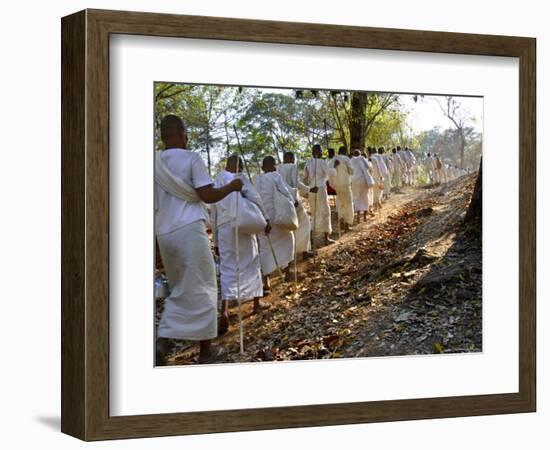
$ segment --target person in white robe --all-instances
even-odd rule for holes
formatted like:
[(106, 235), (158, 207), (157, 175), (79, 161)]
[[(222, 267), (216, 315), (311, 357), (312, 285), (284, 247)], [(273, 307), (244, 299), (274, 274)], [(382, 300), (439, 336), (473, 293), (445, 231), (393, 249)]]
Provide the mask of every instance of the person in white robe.
[(283, 164), (278, 165), (277, 170), (281, 175), (294, 199), (297, 203), (296, 210), (299, 224), (298, 228), (295, 232), (296, 250), (297, 254), (302, 256), (303, 260), (314, 255), (311, 250), (311, 226), (310, 219), (305, 209), (301, 195), (307, 196), (312, 188), (310, 188), (301, 181), (298, 176), (298, 168), (295, 162), (295, 156), (293, 152), (288, 151), (283, 154)]
[(407, 147), (406, 147), (404, 151), (404, 154), (406, 154), (409, 163), (408, 168), (409, 169), (408, 173), (408, 177), (409, 185), (414, 185), (416, 181), (416, 175), (417, 163), (416, 158), (413, 153), (412, 150)]
[(442, 183), (446, 183), (445, 166), (441, 158), (438, 154), (434, 154), (434, 160), (436, 176), (437, 182), (441, 184)]
[(312, 233), (323, 233), (326, 244), (328, 244), (336, 242), (329, 237), (332, 232), (331, 213), (327, 191), (327, 181), (330, 176), (334, 176), (336, 172), (334, 168), (329, 167), (326, 161), (322, 159), (321, 145), (315, 144), (312, 149), (312, 156), (306, 163), (304, 174), (304, 183), (310, 187), (310, 192), (308, 196), (310, 211), (313, 223)]
[(377, 209), (381, 207), (384, 183), (383, 172), (378, 160), (375, 148), (368, 147), (369, 156), (369, 160), (372, 165), (372, 175), (375, 182), (372, 191), (372, 196), (373, 198), (372, 203), (374, 208)]
[[(327, 187), (327, 193), (329, 197), (329, 204), (332, 208), (332, 202), (336, 206), (337, 204), (336, 191), (334, 188), (334, 181), (333, 176), (329, 175), (326, 183)], [(334, 148), (328, 148), (327, 152), (328, 156), (327, 163), (329, 167), (333, 167), (335, 156), (336, 158), (336, 153)]]
[(425, 158), (424, 164), (425, 170), (427, 174), (428, 178), (428, 183), (430, 184), (434, 184), (437, 182), (436, 173), (435, 159), (432, 157), (431, 153), (427, 153), (426, 160)]
[[(254, 301), (253, 312), (257, 313), (263, 308), (260, 299), (263, 295), (263, 288), (260, 261), (260, 257), (256, 235), (239, 232), (238, 241), (238, 261), (237, 257), (236, 216), (239, 212), (237, 208), (237, 196), (244, 195), (248, 198), (255, 197), (257, 204), (261, 202), (258, 194), (254, 192), (254, 187), (245, 179), (241, 175), (243, 166), (242, 159), (237, 155), (231, 155), (227, 160), (225, 170), (219, 173), (215, 182), (215, 187), (222, 186), (237, 178), (241, 178), (244, 184), (243, 193), (235, 193), (231, 194), (215, 204), (212, 210), (212, 227), (214, 234), (215, 251), (219, 258), (221, 298), (221, 314), (218, 327), (221, 335), (229, 329), (229, 317), (228, 308), (230, 303), (238, 300), (242, 303), (250, 301)], [(239, 286), (237, 286), (237, 270), (239, 278)]]
[(404, 166), (404, 162), (401, 157), (397, 152), (397, 148), (392, 148), (392, 162), (393, 164), (392, 181), (393, 188), (396, 192), (400, 190), (402, 185), (402, 174)]
[(386, 159), (384, 157), (384, 148), (380, 147), (377, 152), (375, 148), (372, 156), (377, 160), (382, 175), (383, 181), (383, 193), (382, 197), (385, 201), (388, 198), (391, 191), (391, 186), (390, 171), (386, 163)]
[(382, 157), (388, 170), (388, 174), (385, 179), (384, 188), (384, 193), (387, 199), (391, 195), (392, 189), (392, 180), (394, 168), (393, 165), (393, 161), (389, 153), (384, 151), (386, 150), (382, 147)]
[(406, 186), (410, 185), (411, 177), (411, 168), (412, 162), (409, 154), (404, 151), (400, 146), (397, 146), (397, 153), (402, 161), (401, 180), (402, 186)]
[(350, 159), (347, 155), (347, 147), (341, 146), (338, 151), (338, 155), (334, 157), (331, 167), (337, 172), (332, 177), (331, 184), (336, 192), (338, 217), (341, 223), (341, 229), (346, 232), (351, 230), (354, 220), (353, 197), (351, 187), (351, 181), (353, 173), (353, 168)]
[(402, 171), (402, 184), (405, 186), (409, 185), (410, 178), (409, 173), (410, 175), (410, 168), (411, 162), (407, 153), (403, 151), (399, 145), (397, 148), (397, 153), (400, 157), (403, 162)]
[(198, 362), (202, 363), (214, 360), (221, 354), (221, 349), (211, 345), (211, 340), (217, 336), (217, 290), (215, 266), (206, 229), (208, 217), (205, 203), (214, 203), (242, 188), (242, 180), (234, 180), (216, 189), (199, 154), (187, 150), (187, 131), (184, 123), (178, 116), (168, 115), (163, 118), (160, 125), (160, 133), (165, 149), (155, 155), (155, 233), (170, 292), (164, 301), (164, 307), (157, 331), (156, 352), (156, 364), (166, 365), (166, 358), (171, 346), (170, 339), (185, 339), (199, 342), (200, 349)]
[(352, 186), (353, 204), (357, 223), (360, 223), (361, 219), (361, 213), (363, 213), (363, 220), (367, 221), (367, 214), (369, 210), (369, 189), (374, 185), (374, 181), (369, 171), (369, 164), (367, 159), (361, 156), (360, 150), (354, 150), (351, 160), (351, 164), (353, 168), (353, 176), (351, 182)]
[(285, 272), (286, 282), (292, 279), (290, 271), (291, 267), (291, 263), (294, 259), (295, 241), (293, 232), (285, 228), (274, 223), (276, 206), (275, 191), (283, 195), (291, 205), (295, 205), (296, 201), (288, 189), (281, 175), (277, 172), (275, 160), (272, 156), (268, 156), (263, 159), (261, 169), (264, 172), (255, 176), (253, 183), (261, 197), (263, 208), (269, 222), (271, 230), (269, 234), (270, 243), (266, 235), (259, 235), (261, 271), (264, 277), (264, 283), (266, 287), (270, 287), (269, 276), (279, 268)]
[(372, 162), (369, 156), (369, 148), (364, 148), (360, 153), (362, 159), (366, 165), (369, 173), (373, 181), (373, 185), (368, 188), (369, 209), (367, 213), (369, 215), (374, 215), (373, 209), (373, 201), (374, 197), (373, 193), (376, 182), (374, 178), (374, 167)]

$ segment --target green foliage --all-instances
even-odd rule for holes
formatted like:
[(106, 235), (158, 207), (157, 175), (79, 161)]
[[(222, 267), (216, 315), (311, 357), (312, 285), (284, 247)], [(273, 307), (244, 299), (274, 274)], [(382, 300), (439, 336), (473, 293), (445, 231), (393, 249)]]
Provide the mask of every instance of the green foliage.
[[(285, 151), (293, 151), (301, 162), (310, 157), (311, 146), (317, 142), (324, 148), (350, 145), (350, 123), (355, 112), (351, 106), (353, 95), (363, 95), (364, 116), (360, 117), (365, 145), (383, 146), (389, 148), (399, 145), (417, 148), (421, 152), (436, 151), (456, 163), (457, 133), (453, 129), (441, 130), (437, 128), (414, 135), (408, 122), (408, 113), (400, 102), (398, 94), (370, 93), (353, 93), (345, 91), (323, 91), (244, 88), (225, 86), (196, 85), (158, 82), (154, 85), (155, 101), (155, 130), (154, 145), (157, 150), (162, 146), (158, 130), (161, 119), (167, 114), (175, 114), (183, 118), (188, 130), (190, 148), (202, 153), (213, 175), (223, 166), (223, 160), (229, 155), (239, 151), (239, 142), (251, 170), (256, 171), (264, 156), (273, 155), (280, 161)], [(468, 165), (475, 165), (481, 152), (481, 137), (471, 128), (464, 128), (466, 138), (465, 159)]]
[(416, 167), (415, 180), (416, 184), (421, 186), (429, 184), (428, 183), (428, 175), (425, 169), (423, 164), (417, 164)]

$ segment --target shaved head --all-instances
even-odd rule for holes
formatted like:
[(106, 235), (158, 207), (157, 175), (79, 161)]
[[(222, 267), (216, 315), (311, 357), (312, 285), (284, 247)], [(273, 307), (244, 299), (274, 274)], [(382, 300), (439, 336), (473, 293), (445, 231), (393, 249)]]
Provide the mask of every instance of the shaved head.
[(243, 168), (243, 162), (239, 155), (235, 154), (229, 156), (226, 163), (226, 171), (234, 173), (241, 172)]
[(160, 124), (160, 132), (161, 138), (166, 148), (186, 148), (187, 144), (187, 129), (182, 119), (175, 115), (168, 115), (163, 117)]
[(286, 163), (294, 163), (295, 161), (295, 156), (293, 152), (289, 151), (288, 151), (284, 153), (283, 158), (283, 162)]
[(265, 172), (271, 172), (276, 170), (276, 164), (275, 160), (273, 156), (265, 156), (262, 162), (262, 170)]
[(357, 149), (353, 151), (353, 156), (360, 156), (361, 154), (361, 152)]
[(316, 158), (321, 158), (322, 154), (321, 146), (319, 144), (315, 144), (312, 148), (312, 155)]

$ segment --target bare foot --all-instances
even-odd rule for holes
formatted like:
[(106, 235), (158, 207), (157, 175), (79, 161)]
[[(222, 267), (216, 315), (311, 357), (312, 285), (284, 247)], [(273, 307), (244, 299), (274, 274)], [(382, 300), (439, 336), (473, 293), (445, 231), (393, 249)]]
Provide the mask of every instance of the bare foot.
[(221, 358), (225, 353), (225, 349), (219, 346), (211, 345), (208, 352), (201, 352), (198, 359), (198, 364), (209, 364), (219, 362)]

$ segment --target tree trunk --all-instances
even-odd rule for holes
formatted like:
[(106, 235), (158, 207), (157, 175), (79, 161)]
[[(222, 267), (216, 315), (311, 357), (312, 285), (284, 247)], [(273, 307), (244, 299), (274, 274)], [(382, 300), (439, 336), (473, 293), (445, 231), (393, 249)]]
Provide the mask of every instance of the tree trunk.
[(366, 117), (367, 95), (369, 94), (362, 92), (353, 92), (351, 100), (351, 111), (349, 127), (350, 135), (350, 151), (363, 148), (365, 145), (365, 123)]
[[(465, 144), (465, 140), (464, 133), (463, 129), (459, 129), (460, 141), (460, 168), (464, 170), (464, 162)], [(480, 170), (480, 175), (481, 173), (481, 168)]]
[(482, 217), (482, 160), (480, 160), (479, 170), (471, 200), (468, 210), (465, 217), (465, 222), (470, 221)]

